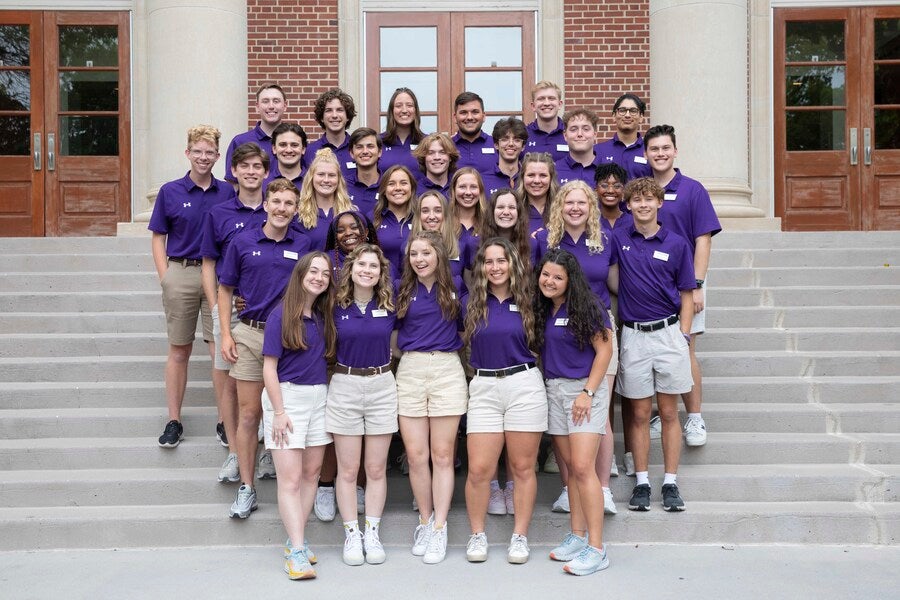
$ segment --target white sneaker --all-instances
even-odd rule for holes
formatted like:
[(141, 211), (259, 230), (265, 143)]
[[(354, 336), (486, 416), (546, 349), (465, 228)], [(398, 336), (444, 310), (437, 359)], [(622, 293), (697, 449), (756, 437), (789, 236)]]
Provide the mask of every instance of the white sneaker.
[(276, 472), (271, 452), (272, 451), (266, 450), (259, 457), (257, 467), (257, 478), (261, 480), (270, 479), (276, 479)]
[(548, 455), (543, 466), (543, 472), (548, 473), (554, 474), (560, 472), (557, 460), (555, 453), (551, 450)]
[(625, 472), (627, 476), (631, 477), (635, 477), (635, 473), (636, 475), (634, 460), (632, 452), (626, 452), (624, 456), (624, 460)]
[(523, 564), (528, 561), (530, 554), (526, 536), (515, 534), (512, 534), (508, 550), (508, 562), (512, 564)]
[(356, 490), (357, 508), (358, 514), (365, 514), (365, 491), (363, 487), (357, 485)]
[(610, 488), (602, 488), (604, 500), (604, 513), (607, 514), (613, 515), (617, 514), (617, 508), (614, 501), (612, 493)]
[(504, 491), (498, 487), (497, 489), (491, 488), (489, 502), (487, 512), (492, 515), (507, 515)]
[(570, 507), (567, 486), (564, 486), (558, 498), (553, 504), (551, 508), (552, 512), (563, 513), (570, 513)]
[(427, 549), (431, 534), (433, 522), (433, 515), (426, 524), (419, 524), (414, 531), (414, 542), (411, 551), (412, 554), (416, 556), (423, 556)]
[(618, 477), (619, 475), (618, 466), (617, 464), (615, 455), (612, 456), (610, 471), (610, 477)]
[(508, 482), (506, 487), (503, 490), (506, 513), (510, 515), (515, 515), (514, 498), (514, 488), (511, 482)]
[(230, 453), (219, 472), (218, 477), (218, 482), (236, 482), (240, 480), (239, 468), (236, 454)]
[(685, 440), (687, 446), (695, 447), (705, 445), (707, 441), (707, 432), (704, 420), (702, 418), (688, 418), (684, 425), (683, 432)]
[(466, 557), (469, 562), (483, 562), (486, 560), (488, 551), (488, 545), (485, 532), (477, 533), (471, 535), (467, 543), (466, 550)]
[(423, 556), (423, 562), (426, 564), (436, 564), (444, 560), (446, 554), (448, 539), (448, 525), (446, 522), (443, 527), (439, 529), (435, 528), (432, 522), (430, 537), (428, 541), (427, 547)]
[(320, 521), (329, 522), (334, 520), (335, 516), (335, 487), (325, 487), (319, 486), (317, 488), (314, 506), (314, 511), (317, 517)]
[(367, 529), (363, 537), (363, 543), (365, 554), (365, 559), (368, 564), (382, 564), (386, 558), (386, 554), (383, 545), (380, 540), (377, 529)]
[(661, 423), (661, 419), (658, 415), (651, 418), (649, 423), (650, 437), (651, 440), (657, 440), (661, 438), (662, 427)]
[(358, 530), (346, 536), (342, 556), (344, 563), (350, 566), (357, 566), (362, 565), (365, 561), (363, 550), (363, 542), (362, 535)]

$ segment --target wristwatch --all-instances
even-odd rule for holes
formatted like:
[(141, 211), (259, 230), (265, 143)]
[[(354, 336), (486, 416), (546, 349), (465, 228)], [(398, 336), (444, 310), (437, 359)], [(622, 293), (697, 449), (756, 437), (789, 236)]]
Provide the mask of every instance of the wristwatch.
[(705, 281), (706, 280), (700, 279), (696, 279), (695, 281), (697, 290), (698, 289), (702, 289), (704, 287)]
[(591, 391), (586, 388), (583, 388), (582, 391), (583, 392), (589, 396), (591, 398), (593, 398), (595, 393), (594, 391)]

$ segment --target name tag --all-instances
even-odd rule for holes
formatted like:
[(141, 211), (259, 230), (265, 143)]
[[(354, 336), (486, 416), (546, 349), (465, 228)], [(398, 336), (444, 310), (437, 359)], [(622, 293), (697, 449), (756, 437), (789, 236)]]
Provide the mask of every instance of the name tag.
[(558, 327), (562, 327), (567, 326), (569, 318), (558, 318), (556, 319), (555, 320), (554, 325)]
[(509, 307), (509, 311), (512, 312), (519, 312), (518, 306), (515, 304), (510, 304)]
[(374, 197), (375, 200), (378, 200), (379, 199), (379, 195), (376, 191), (376, 193)]
[(351, 161), (347, 161), (345, 164), (347, 169), (352, 170), (357, 168), (357, 166), (355, 162)]
[(457, 263), (460, 259), (459, 255), (458, 257), (450, 258), (451, 261), (457, 261)]
[(664, 196), (664, 200), (667, 201), (675, 201), (678, 194), (674, 193), (665, 193)]
[(653, 258), (656, 259), (664, 261), (668, 261), (669, 257), (669, 254), (656, 250), (653, 254)]
[(458, 297), (457, 296), (455, 292), (452, 292), (451, 295), (451, 299), (455, 299), (454, 300)]
[(387, 317), (388, 313), (386, 309), (376, 309), (371, 311), (371, 315), (374, 317)]
[(410, 146), (410, 150), (415, 150), (417, 148), (418, 144), (411, 144)]
[(293, 260), (298, 260), (299, 256), (297, 252), (292, 251), (288, 250), (284, 250), (283, 254), (285, 258)]
[(569, 152), (569, 146), (566, 144), (557, 144), (556, 147), (556, 151), (561, 152)]
[(634, 162), (642, 164), (647, 164), (648, 162), (646, 158), (642, 156), (635, 156), (634, 158)]
[(495, 148), (492, 147), (490, 148), (485, 147), (481, 149), (481, 153), (484, 154), (495, 154)]
[(407, 227), (410, 231), (412, 227), (411, 223), (408, 223), (407, 226)]

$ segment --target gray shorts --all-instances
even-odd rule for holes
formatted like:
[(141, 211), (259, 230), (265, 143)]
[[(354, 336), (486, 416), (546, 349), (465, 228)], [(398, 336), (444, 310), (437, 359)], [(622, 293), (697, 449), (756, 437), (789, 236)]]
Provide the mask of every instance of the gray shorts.
[(691, 391), (693, 386), (688, 345), (679, 327), (680, 323), (676, 322), (657, 331), (643, 332), (623, 326), (620, 353), (619, 371), (616, 382), (616, 391), (625, 398), (640, 399), (651, 397), (656, 392), (672, 394), (682, 394)]
[(546, 379), (547, 398), (549, 402), (548, 435), (567, 435), (571, 433), (587, 433), (606, 434), (605, 424), (608, 418), (609, 398), (609, 391), (605, 377), (595, 392), (591, 406), (591, 414), (590, 421), (585, 421), (576, 426), (572, 418), (572, 407), (575, 400), (584, 388), (588, 378), (575, 379), (565, 378)]

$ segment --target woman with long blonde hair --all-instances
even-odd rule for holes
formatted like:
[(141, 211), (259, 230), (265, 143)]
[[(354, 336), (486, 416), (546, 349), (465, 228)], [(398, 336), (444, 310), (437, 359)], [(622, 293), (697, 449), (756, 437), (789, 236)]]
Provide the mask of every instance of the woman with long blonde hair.
[(302, 232), (309, 236), (314, 249), (324, 250), (329, 227), (336, 214), (355, 209), (350, 198), (345, 180), (341, 172), (340, 165), (333, 151), (327, 147), (317, 152), (304, 178), (300, 191), (300, 197), (297, 217)]

